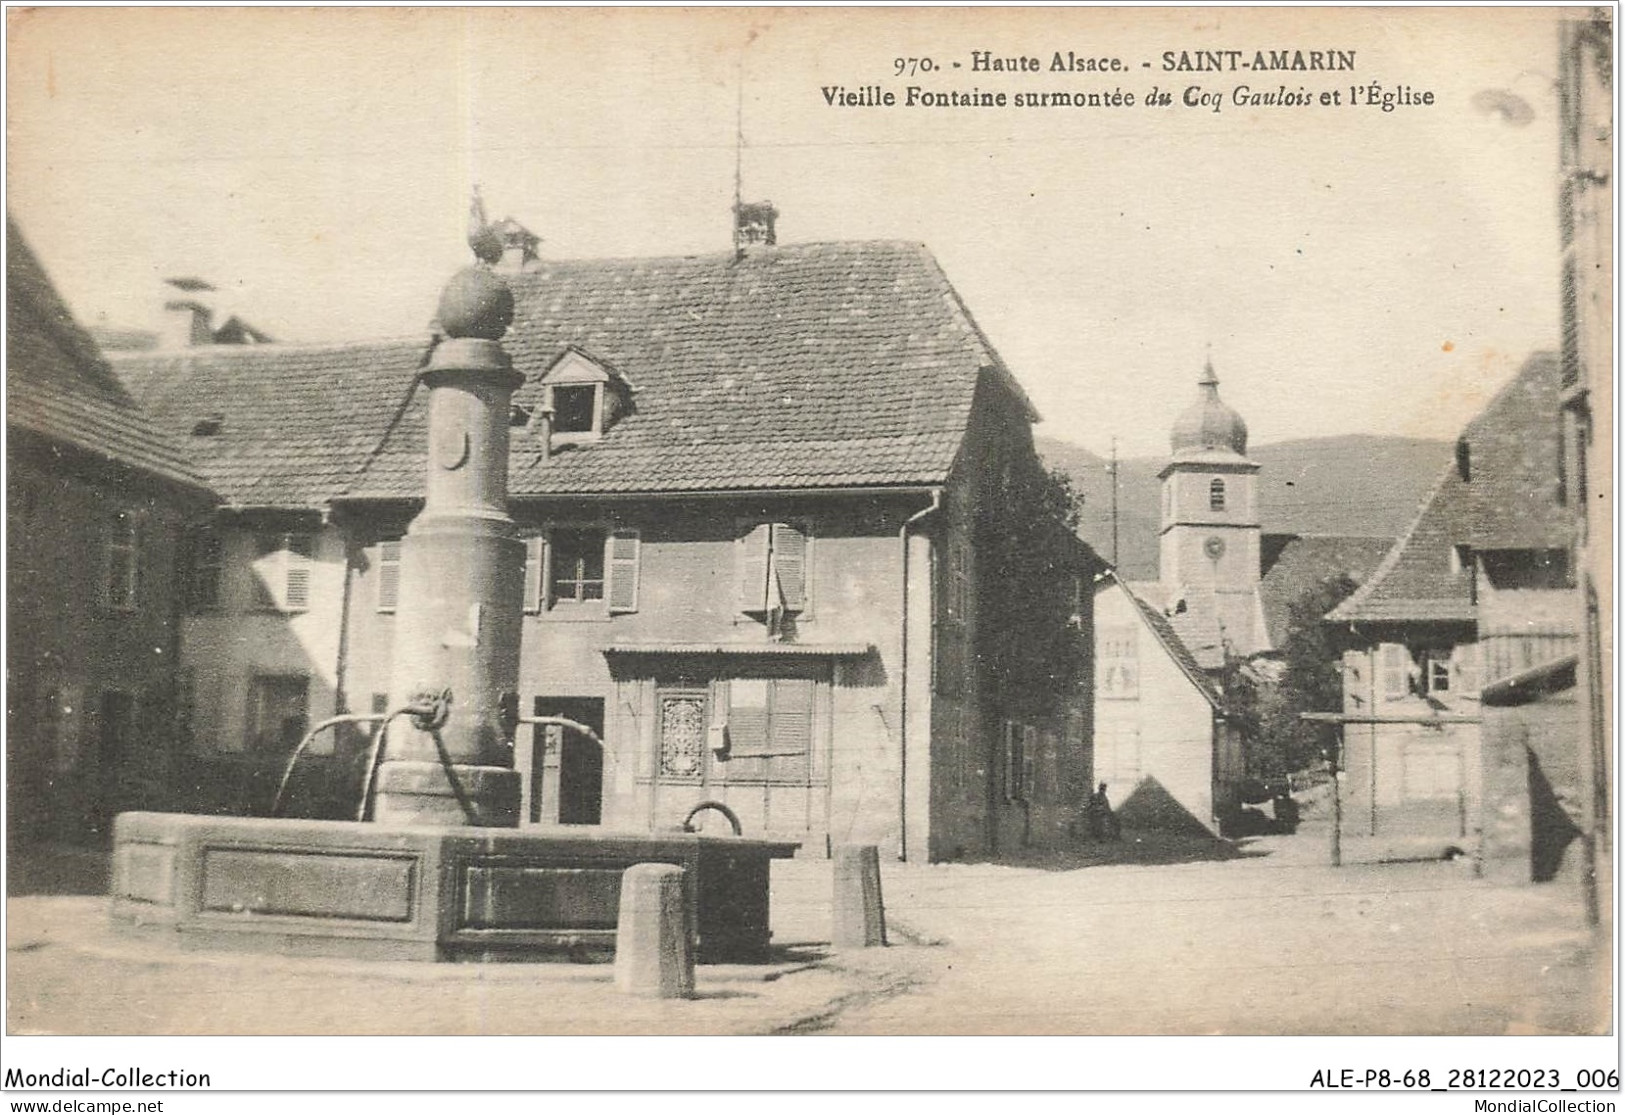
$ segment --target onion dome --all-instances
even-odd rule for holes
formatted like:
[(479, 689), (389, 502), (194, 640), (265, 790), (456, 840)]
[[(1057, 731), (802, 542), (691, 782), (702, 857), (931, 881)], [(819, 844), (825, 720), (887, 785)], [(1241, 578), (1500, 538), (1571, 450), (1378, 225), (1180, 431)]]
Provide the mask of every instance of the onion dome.
[(1244, 419), (1219, 398), (1217, 378), (1210, 360), (1206, 363), (1203, 377), (1199, 382), (1200, 396), (1197, 402), (1183, 412), (1174, 423), (1171, 434), (1171, 447), (1174, 454), (1215, 450), (1227, 450), (1243, 456), (1246, 452), (1248, 433)]
[(445, 287), (440, 299), (437, 320), (442, 331), (448, 338), (480, 338), (499, 341), (514, 318), (515, 302), (511, 290), (501, 278), (481, 267), (469, 267), (455, 274)]

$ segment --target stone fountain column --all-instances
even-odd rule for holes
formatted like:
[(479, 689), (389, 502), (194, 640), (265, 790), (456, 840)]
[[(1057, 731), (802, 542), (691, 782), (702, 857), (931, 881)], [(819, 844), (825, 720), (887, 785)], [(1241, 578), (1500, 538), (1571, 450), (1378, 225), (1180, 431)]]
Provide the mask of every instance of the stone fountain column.
[(507, 510), (510, 397), (523, 382), (500, 342), (514, 314), (513, 296), (501, 278), (477, 267), (454, 275), (441, 298), (438, 318), (444, 339), (435, 347), (422, 378), (429, 391), (426, 503), (402, 542), (391, 709), (414, 704), (433, 712), (396, 718), (389, 726), (377, 778), (373, 818), (380, 823), (517, 827), (521, 777), (514, 769), (511, 742), (517, 706), (525, 547)]

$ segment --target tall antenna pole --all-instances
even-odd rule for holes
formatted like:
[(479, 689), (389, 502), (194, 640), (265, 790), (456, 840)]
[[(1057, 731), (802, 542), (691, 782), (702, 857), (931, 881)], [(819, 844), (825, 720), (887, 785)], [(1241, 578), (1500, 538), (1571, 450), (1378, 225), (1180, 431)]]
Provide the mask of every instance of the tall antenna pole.
[(1117, 450), (1117, 440), (1114, 435), (1111, 444), (1111, 460), (1109, 468), (1111, 479), (1111, 562), (1114, 567), (1119, 564), (1118, 501), (1118, 476), (1119, 470)]

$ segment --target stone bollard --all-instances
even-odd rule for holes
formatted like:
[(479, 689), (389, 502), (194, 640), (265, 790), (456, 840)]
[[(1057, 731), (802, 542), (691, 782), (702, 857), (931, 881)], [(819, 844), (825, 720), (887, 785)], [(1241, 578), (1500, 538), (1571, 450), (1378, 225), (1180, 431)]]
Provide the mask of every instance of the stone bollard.
[(837, 948), (859, 948), (885, 945), (885, 919), (879, 870), (878, 848), (873, 845), (842, 845), (835, 849), (834, 868), (832, 945)]
[(624, 872), (620, 897), (614, 966), (615, 986), (623, 993), (662, 998), (691, 998), (694, 991), (694, 958), (684, 893), (684, 869), (677, 865), (644, 863), (633, 865)]

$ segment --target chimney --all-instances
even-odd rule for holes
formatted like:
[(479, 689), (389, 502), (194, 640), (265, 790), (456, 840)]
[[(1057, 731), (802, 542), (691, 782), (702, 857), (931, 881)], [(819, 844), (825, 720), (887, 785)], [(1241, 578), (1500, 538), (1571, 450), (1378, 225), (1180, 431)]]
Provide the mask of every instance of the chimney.
[(212, 292), (217, 288), (204, 280), (193, 277), (177, 277), (164, 280), (173, 290), (163, 303), (163, 320), (161, 332), (161, 346), (168, 349), (183, 348), (212, 344), (211, 308), (197, 297), (186, 297)]
[(519, 273), (533, 268), (538, 263), (540, 238), (509, 216), (491, 227), (491, 231), (500, 245), (500, 256), (493, 266), (498, 273)]
[(776, 244), (776, 220), (779, 213), (770, 201), (756, 202), (736, 202), (734, 209), (735, 215), (734, 241), (737, 254), (742, 257), (748, 248), (755, 245), (772, 246)]
[(552, 453), (552, 439), (554, 412), (552, 406), (545, 403), (535, 413), (534, 420), (536, 427), (540, 453), (543, 459), (549, 458)]

